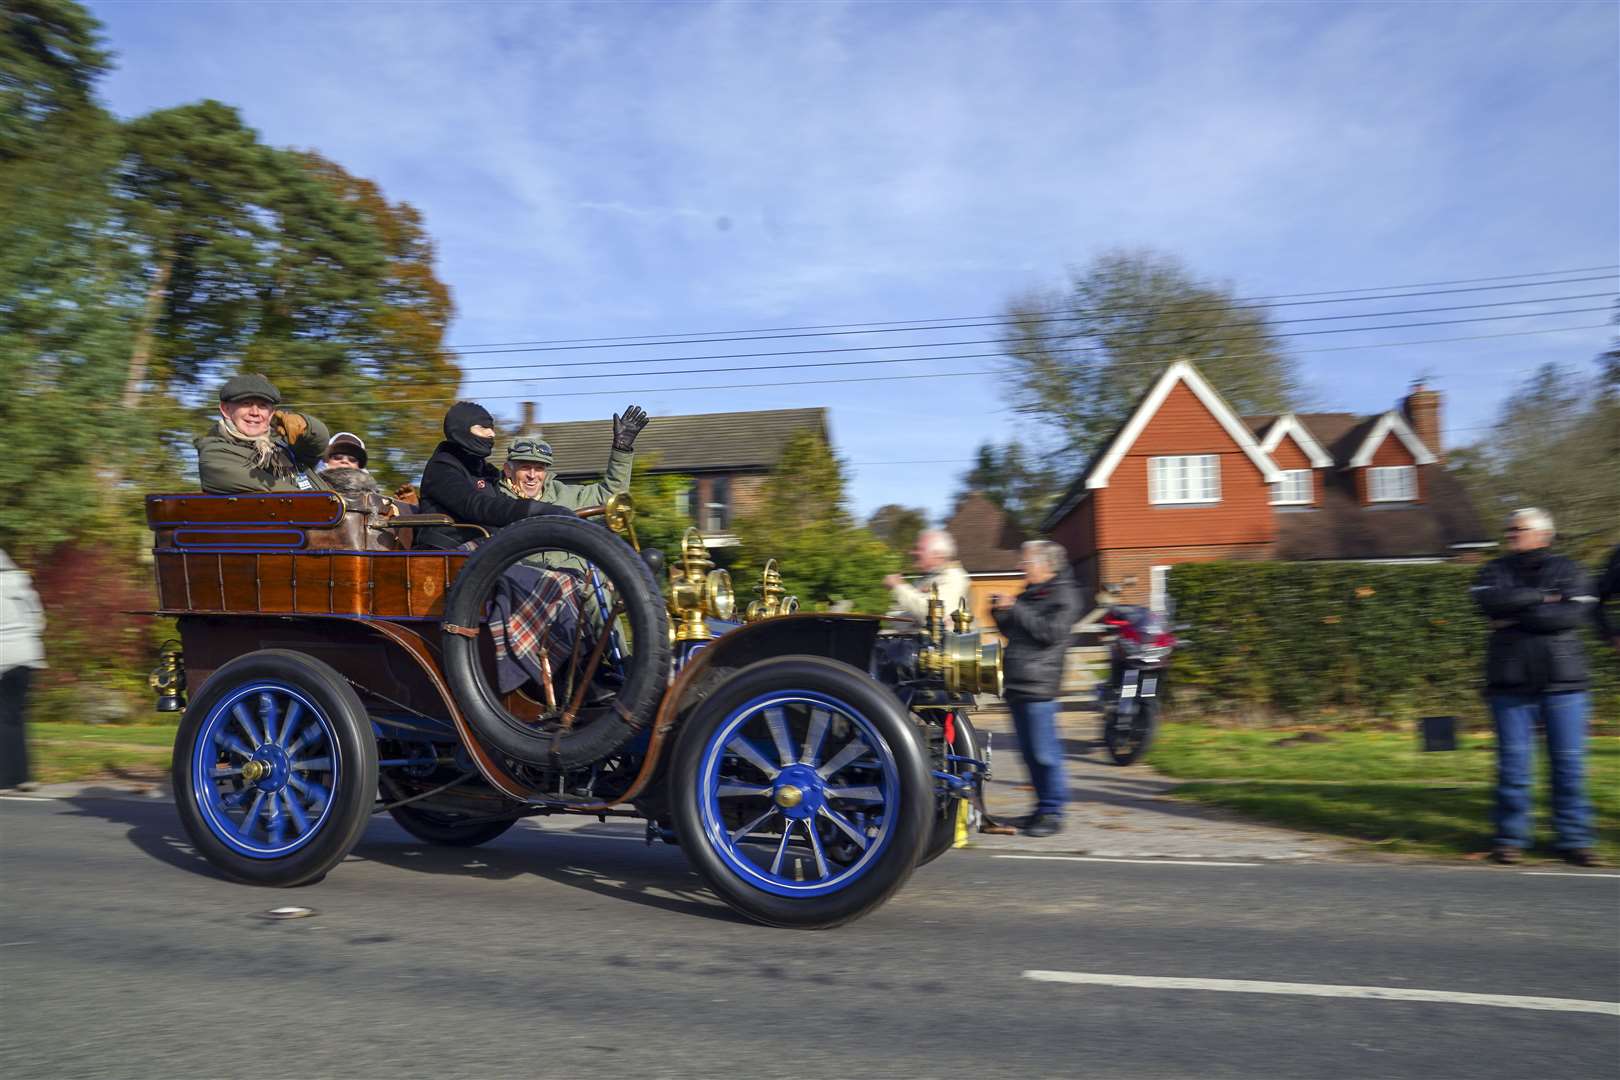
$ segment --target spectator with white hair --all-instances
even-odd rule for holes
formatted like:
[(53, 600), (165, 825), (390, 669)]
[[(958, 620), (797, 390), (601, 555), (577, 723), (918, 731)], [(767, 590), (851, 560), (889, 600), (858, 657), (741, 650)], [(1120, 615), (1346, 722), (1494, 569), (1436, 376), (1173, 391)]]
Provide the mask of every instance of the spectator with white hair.
[(922, 576), (915, 585), (909, 584), (901, 574), (889, 574), (883, 584), (892, 591), (896, 608), (920, 623), (925, 622), (932, 588), (937, 585), (947, 615), (956, 609), (961, 601), (969, 597), (970, 578), (958, 560), (955, 541), (947, 531), (929, 529), (918, 533), (911, 555), (914, 564)]
[(1482, 567), (1471, 593), (1492, 627), (1486, 655), (1486, 691), (1496, 730), (1498, 775), (1496, 788), (1492, 861), (1514, 865), (1534, 839), (1532, 820), (1533, 738), (1536, 727), (1543, 728), (1549, 762), (1556, 849), (1566, 861), (1579, 866), (1596, 866), (1592, 812), (1584, 791), (1584, 759), (1589, 701), (1587, 664), (1579, 633), (1592, 617), (1596, 600), (1581, 564), (1548, 550), (1556, 532), (1551, 516), (1538, 508), (1524, 508), (1511, 514), (1505, 532), (1509, 554)]
[(1020, 565), (1027, 585), (1016, 598), (992, 596), (992, 616), (1006, 640), (1004, 696), (1012, 717), (1020, 749), (1036, 794), (1036, 808), (1024, 826), (1025, 834), (1041, 838), (1061, 831), (1067, 795), (1066, 766), (1056, 728), (1056, 707), (1071, 630), (1083, 607), (1065, 549), (1055, 542), (1040, 540), (1023, 543)]

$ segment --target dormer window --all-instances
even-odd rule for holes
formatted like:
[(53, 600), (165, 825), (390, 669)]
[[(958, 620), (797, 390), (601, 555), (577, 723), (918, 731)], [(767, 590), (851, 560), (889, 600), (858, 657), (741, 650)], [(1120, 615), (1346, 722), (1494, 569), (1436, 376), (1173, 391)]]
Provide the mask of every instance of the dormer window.
[(1368, 467), (1368, 501), (1372, 503), (1413, 502), (1417, 499), (1416, 467), (1409, 466)]
[(1310, 505), (1313, 501), (1313, 469), (1291, 469), (1281, 471), (1281, 480), (1271, 486), (1271, 504), (1276, 505)]

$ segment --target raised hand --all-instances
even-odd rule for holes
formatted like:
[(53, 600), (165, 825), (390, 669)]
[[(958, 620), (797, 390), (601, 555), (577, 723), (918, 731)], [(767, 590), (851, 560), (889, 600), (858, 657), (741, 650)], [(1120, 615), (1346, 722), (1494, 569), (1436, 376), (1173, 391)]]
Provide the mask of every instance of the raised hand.
[(638, 406), (632, 405), (622, 414), (615, 414), (613, 420), (613, 450), (628, 452), (632, 450), (637, 436), (649, 421), (647, 414)]
[(294, 443), (306, 433), (309, 424), (302, 415), (296, 412), (281, 410), (277, 410), (273, 413), (271, 427), (272, 432), (290, 444)]

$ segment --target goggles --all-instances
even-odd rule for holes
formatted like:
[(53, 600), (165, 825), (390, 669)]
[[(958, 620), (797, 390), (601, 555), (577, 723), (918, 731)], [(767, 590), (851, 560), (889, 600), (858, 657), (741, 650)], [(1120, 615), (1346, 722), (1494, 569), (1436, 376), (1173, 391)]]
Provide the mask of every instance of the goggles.
[(506, 460), (510, 462), (526, 461), (549, 465), (554, 462), (553, 448), (545, 441), (525, 438), (514, 441), (508, 450)]

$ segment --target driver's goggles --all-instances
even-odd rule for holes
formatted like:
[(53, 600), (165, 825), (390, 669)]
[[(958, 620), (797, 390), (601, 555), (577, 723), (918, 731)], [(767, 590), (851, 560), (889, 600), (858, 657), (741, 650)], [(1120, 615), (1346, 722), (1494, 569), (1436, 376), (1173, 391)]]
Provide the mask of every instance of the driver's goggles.
[(510, 447), (507, 454), (507, 461), (530, 461), (551, 464), (554, 459), (552, 447), (547, 442), (531, 439), (521, 439), (514, 442)]

